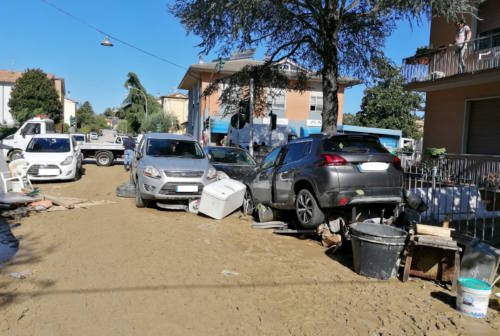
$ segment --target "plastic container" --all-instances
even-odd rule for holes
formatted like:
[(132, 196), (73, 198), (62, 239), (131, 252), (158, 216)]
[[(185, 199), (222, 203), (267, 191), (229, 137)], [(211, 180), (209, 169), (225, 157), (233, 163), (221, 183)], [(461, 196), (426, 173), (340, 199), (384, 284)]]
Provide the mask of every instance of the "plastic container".
[(237, 209), (242, 206), (246, 187), (244, 184), (232, 179), (223, 179), (205, 186), (203, 190), (198, 211), (215, 219), (221, 219), (228, 215)]
[(469, 316), (476, 318), (485, 318), (486, 316), (489, 302), (489, 298), (491, 294), (491, 286), (486, 282), (473, 278), (468, 278), (464, 277), (458, 279), (458, 288), (456, 302), (457, 309), (461, 312)]
[(355, 223), (350, 226), (351, 233), (354, 267), (355, 272), (362, 275), (379, 279), (389, 279), (397, 274), (401, 252), (404, 248), (407, 235), (406, 231), (388, 225), (371, 223)]

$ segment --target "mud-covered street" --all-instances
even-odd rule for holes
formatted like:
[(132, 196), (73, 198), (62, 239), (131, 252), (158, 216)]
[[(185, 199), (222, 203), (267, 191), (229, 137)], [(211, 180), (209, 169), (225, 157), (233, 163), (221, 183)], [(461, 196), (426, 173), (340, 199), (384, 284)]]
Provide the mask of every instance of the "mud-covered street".
[[(20, 244), (16, 257), (0, 269), (0, 334), (7, 335), (347, 335), (500, 335), (500, 313), (490, 309), (487, 319), (477, 320), (463, 316), (454, 309), (455, 295), (432, 282), (414, 279), (404, 284), (398, 280), (378, 281), (360, 276), (353, 272), (351, 256), (346, 252), (330, 255), (314, 240), (274, 235), (271, 230), (252, 230), (250, 221), (242, 219), (235, 213), (221, 221), (187, 213), (135, 208), (133, 199), (116, 198), (115, 187), (129, 178), (121, 165), (107, 168), (86, 164), (86, 175), (77, 183), (58, 183), (37, 185), (45, 192), (55, 195), (110, 201), (115, 203), (80, 209), (34, 214), (27, 218), (9, 223)], [(17, 279), (10, 276), (11, 272), (26, 272), (26, 279)]]

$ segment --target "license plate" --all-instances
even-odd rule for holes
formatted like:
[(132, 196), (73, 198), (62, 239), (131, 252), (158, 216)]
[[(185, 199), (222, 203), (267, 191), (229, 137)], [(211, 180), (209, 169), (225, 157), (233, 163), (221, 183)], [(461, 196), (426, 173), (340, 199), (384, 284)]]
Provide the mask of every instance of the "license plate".
[(38, 175), (43, 176), (52, 176), (59, 175), (59, 169), (42, 169), (44, 168), (40, 169), (39, 168)]
[(358, 168), (360, 172), (368, 172), (385, 171), (388, 169), (389, 165), (388, 163), (380, 162), (366, 162), (361, 164), (360, 165), (359, 163)]
[(196, 185), (178, 185), (176, 189), (177, 192), (198, 192), (198, 186)]

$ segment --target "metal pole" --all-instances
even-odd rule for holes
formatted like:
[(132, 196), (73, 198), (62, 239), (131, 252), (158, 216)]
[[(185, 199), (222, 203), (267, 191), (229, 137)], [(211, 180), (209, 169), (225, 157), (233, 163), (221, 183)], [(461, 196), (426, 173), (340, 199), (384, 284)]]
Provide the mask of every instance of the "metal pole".
[(250, 80), (249, 90), (250, 92), (249, 101), (249, 122), (250, 126), (249, 137), (249, 152), (252, 157), (254, 155), (253, 148), (253, 124), (254, 104), (254, 81), (252, 77)]

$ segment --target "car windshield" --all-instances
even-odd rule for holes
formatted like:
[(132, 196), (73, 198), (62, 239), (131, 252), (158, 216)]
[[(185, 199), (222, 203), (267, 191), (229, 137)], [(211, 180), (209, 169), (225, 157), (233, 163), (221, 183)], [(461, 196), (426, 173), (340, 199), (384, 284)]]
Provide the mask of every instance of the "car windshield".
[(68, 138), (33, 138), (28, 145), (25, 152), (55, 153), (61, 153), (70, 152), (71, 147), (70, 142)]
[(253, 158), (245, 151), (240, 149), (234, 148), (209, 148), (208, 152), (211, 156), (210, 161), (216, 163), (220, 163), (242, 165), (254, 165), (256, 164)]
[(205, 156), (199, 144), (194, 141), (190, 141), (169, 139), (148, 139), (147, 144), (146, 153), (148, 156), (161, 157), (180, 157), (200, 159), (204, 158)]
[(349, 154), (371, 154), (388, 153), (387, 149), (375, 138), (367, 137), (343, 137), (337, 138), (333, 137), (333, 138), (328, 139), (323, 142), (323, 152), (335, 152)]

